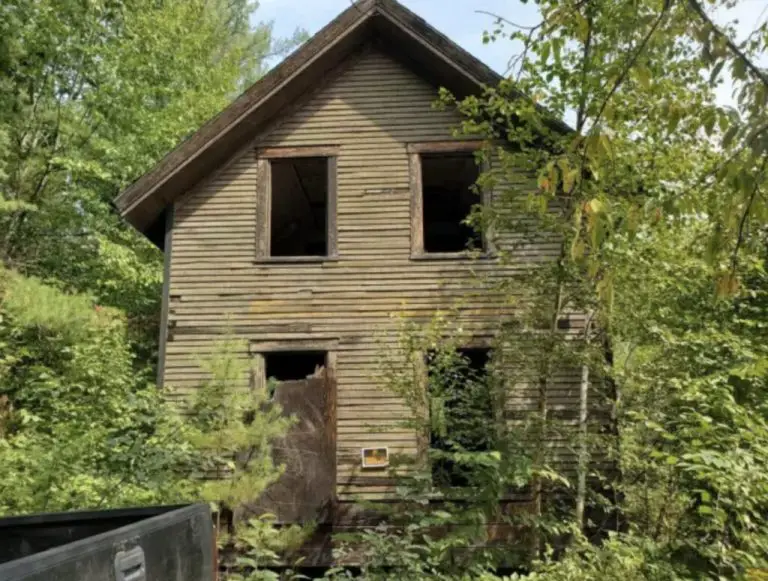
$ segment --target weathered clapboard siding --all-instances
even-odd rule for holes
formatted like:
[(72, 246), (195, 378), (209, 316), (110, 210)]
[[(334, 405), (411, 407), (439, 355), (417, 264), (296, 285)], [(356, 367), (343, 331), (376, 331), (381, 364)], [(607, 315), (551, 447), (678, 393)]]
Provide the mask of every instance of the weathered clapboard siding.
[[(362, 54), (301, 107), (254, 140), (254, 144), (175, 204), (170, 283), (170, 326), (163, 380), (184, 398), (204, 377), (194, 358), (210, 352), (216, 339), (229, 327), (245, 340), (261, 342), (336, 341), (338, 495), (343, 499), (355, 494), (370, 497), (392, 492), (383, 480), (386, 473), (366, 472), (363, 479), (357, 468), (361, 446), (389, 445), (391, 453), (415, 453), (416, 436), (395, 426), (406, 410), (403, 403), (381, 388), (377, 363), (383, 345), (391, 345), (399, 323), (392, 312), (427, 320), (436, 311), (464, 298), (462, 326), (470, 335), (490, 337), (505, 308), (476, 273), (502, 278), (521, 265), (502, 266), (491, 260), (410, 260), (410, 200), (408, 143), (448, 139), (459, 118), (455, 112), (433, 109), (436, 89), (384, 54), (369, 51)], [(338, 260), (314, 263), (260, 263), (256, 261), (258, 164), (257, 148), (306, 146), (337, 145), (337, 196)], [(544, 242), (516, 251), (521, 263), (557, 254), (558, 243)], [(509, 405), (514, 412), (535, 412), (533, 388), (522, 388), (510, 396)], [(578, 390), (554, 385), (552, 397), (562, 406), (577, 409)]]

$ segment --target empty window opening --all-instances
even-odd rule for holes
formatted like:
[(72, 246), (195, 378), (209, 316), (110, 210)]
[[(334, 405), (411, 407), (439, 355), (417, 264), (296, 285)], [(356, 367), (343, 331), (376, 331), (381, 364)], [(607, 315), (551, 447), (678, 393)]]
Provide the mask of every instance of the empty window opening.
[(465, 360), (468, 376), (469, 378), (482, 379), (486, 379), (488, 372), (488, 365), (491, 353), (489, 348), (460, 348), (457, 353)]
[(434, 485), (442, 487), (462, 487), (471, 485), (473, 468), (470, 463), (458, 462), (450, 455), (461, 452), (484, 452), (492, 449), (495, 435), (492, 397), (487, 367), (490, 357), (490, 350), (486, 348), (467, 348), (457, 350), (456, 357), (443, 358), (431, 353), (427, 355), (427, 365), (429, 377), (429, 388), (434, 402), (439, 402), (439, 409), (433, 406), (431, 413), (439, 413), (439, 418), (432, 417), (430, 445), (436, 453), (432, 463), (432, 478)]
[(307, 256), (327, 256), (328, 249), (328, 157), (303, 157), (271, 160), (270, 256), (278, 257)]
[(479, 176), (479, 168), (472, 152), (443, 154), (422, 154), (421, 165), (424, 251), (428, 253), (449, 252), (458, 252), (470, 249), (482, 249), (482, 235), (465, 221), (471, 212), (473, 206), (481, 202), (481, 196), (472, 188)]
[(267, 379), (273, 379), (279, 382), (286, 381), (304, 380), (309, 376), (315, 374), (318, 369), (326, 367), (326, 353), (321, 351), (288, 351), (284, 352), (274, 352), (264, 354), (265, 366), (265, 374)]

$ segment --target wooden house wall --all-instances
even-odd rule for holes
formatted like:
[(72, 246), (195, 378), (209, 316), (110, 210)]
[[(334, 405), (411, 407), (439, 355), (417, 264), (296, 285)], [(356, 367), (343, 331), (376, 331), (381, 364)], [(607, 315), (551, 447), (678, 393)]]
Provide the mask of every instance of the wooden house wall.
[[(382, 347), (393, 343), (398, 321), (393, 312), (425, 320), (472, 292), (476, 293), (462, 313), (462, 329), (479, 337), (491, 335), (505, 307), (475, 274), (503, 277), (516, 265), (502, 267), (492, 260), (410, 259), (410, 207), (408, 143), (447, 140), (459, 120), (456, 112), (435, 110), (436, 89), (384, 54), (370, 50), (357, 56), (299, 107), (261, 135), (255, 135), (253, 145), (175, 203), (170, 270), (169, 330), (163, 381), (180, 396), (188, 395), (204, 376), (195, 359), (206, 352), (228, 327), (251, 344), (251, 353), (267, 345), (291, 346), (328, 345), (333, 353), (337, 383), (337, 493), (342, 500), (356, 496), (377, 497), (389, 491), (384, 472), (360, 472), (360, 447), (388, 445), (391, 453), (417, 451), (415, 434), (393, 427), (405, 414), (403, 403), (381, 388), (378, 363)], [(257, 148), (311, 146), (337, 146), (337, 210), (338, 260), (312, 263), (259, 263), (256, 258), (258, 169)], [(558, 383), (558, 404), (578, 408), (578, 379)], [(555, 255), (558, 245), (543, 243), (517, 252), (521, 261)], [(519, 389), (509, 400), (518, 411), (535, 411), (534, 390)]]

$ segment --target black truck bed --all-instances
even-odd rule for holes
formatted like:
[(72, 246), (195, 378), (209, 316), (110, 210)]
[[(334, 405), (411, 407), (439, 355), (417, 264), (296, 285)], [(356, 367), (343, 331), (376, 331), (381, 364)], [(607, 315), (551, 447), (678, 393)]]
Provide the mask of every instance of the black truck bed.
[(0, 581), (211, 581), (214, 577), (214, 542), (210, 509), (207, 504), (35, 515), (0, 519)]

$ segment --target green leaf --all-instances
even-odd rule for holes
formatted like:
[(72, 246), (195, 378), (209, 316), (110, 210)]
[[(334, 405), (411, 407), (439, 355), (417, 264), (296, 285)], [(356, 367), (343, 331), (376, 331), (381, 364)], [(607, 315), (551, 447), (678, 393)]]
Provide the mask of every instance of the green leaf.
[(563, 178), (563, 188), (564, 192), (569, 193), (573, 190), (580, 172), (578, 168), (572, 168), (564, 173)]
[(718, 79), (721, 72), (725, 64), (725, 60), (721, 60), (716, 63), (711, 72), (710, 79), (710, 84), (714, 85)]
[(651, 87), (651, 82), (652, 74), (650, 70), (647, 66), (643, 65), (638, 65), (634, 70), (635, 77), (639, 83), (643, 88), (647, 90)]
[(577, 28), (577, 37), (580, 42), (585, 42), (588, 36), (590, 27), (588, 20), (579, 12), (571, 13), (571, 17), (575, 20)]
[(737, 134), (740, 128), (737, 124), (732, 124), (728, 129), (724, 135), (722, 140), (722, 144), (723, 148), (728, 149), (732, 143), (734, 138)]
[(546, 63), (549, 58), (551, 50), (551, 45), (548, 41), (541, 44), (540, 53), (541, 62)]
[(716, 120), (716, 115), (712, 109), (707, 109), (704, 114), (702, 120), (702, 124), (705, 131), (708, 136), (712, 135), (714, 127)]
[(604, 204), (598, 198), (594, 198), (588, 202), (586, 206), (589, 213), (596, 214), (601, 213), (604, 209)]
[(743, 81), (746, 77), (746, 73), (747, 69), (746, 64), (742, 58), (737, 57), (733, 59), (732, 70), (732, 75), (735, 80), (739, 81)]
[(600, 134), (599, 141), (603, 151), (608, 158), (613, 157), (613, 149), (611, 143), (610, 137), (606, 134), (602, 133), (604, 134)]
[(682, 118), (682, 113), (678, 107), (674, 105), (670, 105), (666, 128), (669, 133), (674, 132), (677, 128)]

